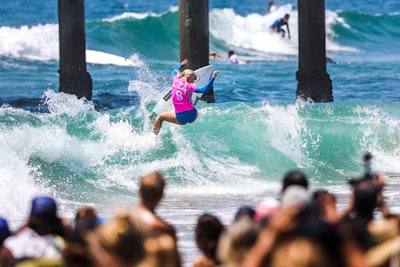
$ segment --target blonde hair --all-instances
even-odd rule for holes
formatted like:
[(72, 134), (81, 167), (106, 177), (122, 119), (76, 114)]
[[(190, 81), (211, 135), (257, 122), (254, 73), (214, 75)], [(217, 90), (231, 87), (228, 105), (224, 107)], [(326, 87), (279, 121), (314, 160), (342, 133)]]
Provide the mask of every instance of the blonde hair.
[(103, 258), (106, 254), (126, 266), (134, 265), (141, 261), (145, 256), (144, 239), (144, 235), (135, 223), (130, 217), (128, 211), (122, 211), (117, 213), (113, 219), (104, 223), (97, 227), (95, 231), (88, 234), (87, 239), (90, 249), (95, 256), (95, 258)]
[(274, 267), (286, 267), (290, 266), (305, 267), (323, 267), (330, 266), (326, 253), (320, 248), (316, 242), (311, 239), (303, 238), (304, 237), (299, 237), (292, 240), (286, 240), (275, 247), (271, 257), (271, 261), (269, 266)]
[(177, 76), (180, 78), (185, 78), (186, 80), (189, 76), (190, 78), (190, 75), (194, 75), (195, 74), (193, 70), (191, 69), (186, 69), (184, 70), (180, 72), (179, 72)]
[(223, 266), (230, 267), (237, 267), (241, 266), (246, 256), (257, 240), (259, 233), (260, 229), (258, 225), (253, 220), (248, 217), (244, 216), (227, 227), (220, 237), (217, 248), (217, 255), (218, 259), (222, 262)]

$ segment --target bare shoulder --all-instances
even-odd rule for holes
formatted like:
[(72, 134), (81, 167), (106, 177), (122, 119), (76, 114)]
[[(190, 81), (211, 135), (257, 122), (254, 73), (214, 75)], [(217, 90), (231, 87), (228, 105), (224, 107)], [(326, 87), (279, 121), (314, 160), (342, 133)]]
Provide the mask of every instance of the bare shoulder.
[(149, 225), (154, 224), (157, 218), (155, 216), (151, 211), (140, 205), (139, 205), (135, 207), (130, 211), (130, 216), (136, 220), (142, 221), (141, 222)]
[(170, 224), (162, 219), (158, 217), (156, 217), (156, 219), (153, 224), (154, 230), (156, 230), (169, 234), (175, 238), (176, 238), (176, 231), (174, 227)]

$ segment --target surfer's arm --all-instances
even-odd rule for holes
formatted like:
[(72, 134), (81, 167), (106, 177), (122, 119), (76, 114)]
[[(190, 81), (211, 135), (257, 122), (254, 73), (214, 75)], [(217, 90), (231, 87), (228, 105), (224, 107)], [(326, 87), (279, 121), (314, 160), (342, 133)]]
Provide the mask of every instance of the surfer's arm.
[(199, 93), (207, 93), (212, 87), (213, 83), (215, 79), (220, 73), (220, 72), (221, 71), (217, 70), (213, 72), (212, 77), (209, 81), (205, 86), (196, 88), (194, 92)]
[(212, 85), (216, 77), (219, 75), (220, 71), (219, 70), (215, 70), (217, 71), (214, 71), (212, 77), (206, 85), (202, 87), (197, 87), (194, 92), (199, 93), (207, 93), (212, 87)]
[(197, 87), (194, 92), (199, 93), (206, 93), (210, 90), (215, 79), (214, 77), (209, 80), (209, 81), (205, 86), (201, 87)]
[(177, 66), (172, 73), (172, 77), (176, 76), (179, 71), (183, 68), (183, 65), (181, 64)]
[(180, 63), (181, 64), (177, 66), (172, 73), (172, 77), (176, 76), (177, 74), (183, 67), (185, 65), (189, 62), (187, 61), (189, 60), (185, 59)]

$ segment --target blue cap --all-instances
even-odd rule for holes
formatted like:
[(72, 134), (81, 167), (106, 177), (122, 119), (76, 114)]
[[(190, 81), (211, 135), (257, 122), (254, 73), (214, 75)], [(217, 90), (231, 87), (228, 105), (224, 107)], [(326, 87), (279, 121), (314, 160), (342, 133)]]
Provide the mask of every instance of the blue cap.
[(11, 233), (7, 222), (4, 218), (0, 217), (0, 245), (2, 244), (5, 239), (11, 235)]
[(57, 205), (54, 199), (48, 196), (41, 196), (33, 199), (32, 202), (31, 211), (30, 216), (33, 217), (47, 219), (52, 219), (57, 218)]

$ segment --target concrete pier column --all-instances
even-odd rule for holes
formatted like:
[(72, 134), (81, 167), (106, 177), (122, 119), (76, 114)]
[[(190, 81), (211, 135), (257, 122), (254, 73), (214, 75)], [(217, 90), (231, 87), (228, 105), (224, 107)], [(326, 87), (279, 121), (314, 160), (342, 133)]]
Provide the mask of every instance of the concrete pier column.
[(333, 102), (332, 87), (332, 83), (329, 76), (326, 71), (326, 56), (325, 33), (325, 0), (298, 0), (299, 53), (299, 69), (296, 74), (296, 78), (298, 82), (296, 94), (297, 98), (300, 98), (306, 100), (310, 98), (315, 102)]
[[(208, 24), (209, 16), (208, 14), (209, 10), (209, 5), (208, 0), (179, 0), (179, 22), (180, 44), (180, 59), (182, 60), (186, 58), (189, 60), (189, 68), (196, 69), (205, 66), (209, 64), (209, 22)], [(201, 99), (209, 103), (214, 103), (214, 93), (212, 88), (208, 93), (203, 95)]]
[(85, 30), (84, 7), (84, 0), (58, 0), (59, 35), (60, 61), (60, 66), (59, 70), (60, 78), (60, 84), (59, 91), (75, 95), (79, 98), (85, 97), (86, 99), (91, 100), (92, 96), (92, 79), (86, 68), (86, 51)]

